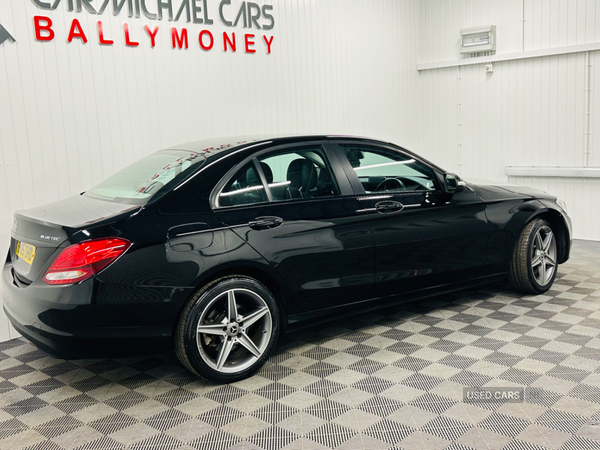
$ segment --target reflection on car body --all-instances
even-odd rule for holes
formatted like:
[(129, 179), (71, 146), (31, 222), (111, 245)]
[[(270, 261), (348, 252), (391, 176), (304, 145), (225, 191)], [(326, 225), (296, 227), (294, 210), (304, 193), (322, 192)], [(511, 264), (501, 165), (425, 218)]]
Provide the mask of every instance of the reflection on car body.
[(231, 382), (251, 375), (266, 361), (282, 331), (337, 316), (350, 308), (359, 311), (505, 279), (518, 291), (537, 295), (552, 286), (558, 265), (569, 258), (572, 225), (563, 204), (550, 194), (524, 187), (474, 183), (463, 180), (399, 146), (371, 139), (335, 136), (267, 136), (192, 142), (157, 152), (129, 166), (83, 194), (15, 214), (10, 250), (3, 271), (5, 311), (17, 330), (46, 351), (66, 357), (81, 357), (175, 350), (184, 365), (198, 375), (221, 382)]

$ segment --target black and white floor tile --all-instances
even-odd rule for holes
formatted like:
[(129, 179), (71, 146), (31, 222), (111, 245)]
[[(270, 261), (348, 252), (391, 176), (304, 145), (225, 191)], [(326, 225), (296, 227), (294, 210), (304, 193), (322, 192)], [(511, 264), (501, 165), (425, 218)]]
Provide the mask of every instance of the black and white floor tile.
[[(279, 350), (255, 377), (230, 385), (218, 385), (195, 378), (170, 356), (117, 360), (86, 360), (68, 361), (53, 359), (22, 339), (0, 343), (0, 450), (126, 449), (235, 450), (365, 449), (528, 450), (554, 449), (569, 450), (600, 449), (600, 243), (577, 241), (570, 261), (562, 266), (552, 290), (541, 296), (521, 296), (502, 283), (387, 309), (287, 335)], [(467, 400), (463, 388), (524, 388), (522, 402)]]

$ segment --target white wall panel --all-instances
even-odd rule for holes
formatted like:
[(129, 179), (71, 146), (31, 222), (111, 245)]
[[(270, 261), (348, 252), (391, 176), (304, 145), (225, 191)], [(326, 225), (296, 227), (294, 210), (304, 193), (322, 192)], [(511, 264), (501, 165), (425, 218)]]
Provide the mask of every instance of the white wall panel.
[[(503, 171), (506, 166), (585, 166), (586, 98), (586, 54), (581, 52), (561, 55), (499, 62), (494, 63), (494, 73), (487, 74), (483, 64), (420, 71), (424, 101), (422, 111), (422, 138), (419, 151), (436, 161), (448, 161), (442, 165), (467, 178), (485, 178), (493, 180), (508, 180)], [(421, 63), (459, 59), (458, 40), (460, 28), (492, 23), (498, 27), (498, 54), (560, 47), (600, 42), (600, 4), (595, 0), (522, 0), (510, 1), (426, 0), (421, 3), (422, 41), (424, 47), (419, 59)], [(589, 179), (511, 177), (510, 181), (537, 187), (564, 198), (569, 206), (576, 238), (600, 240), (600, 220), (589, 220), (600, 216), (599, 188), (597, 180)], [(590, 166), (600, 165), (600, 92), (600, 52), (590, 52)], [(456, 125), (461, 129), (454, 139), (449, 131)], [(454, 86), (459, 71), (460, 75), (459, 88)], [(523, 34), (520, 29), (521, 19), (525, 20)], [(448, 140), (440, 145), (441, 136)], [(456, 103), (461, 104), (457, 112)]]
[(419, 59), (421, 63), (460, 59), (460, 29), (476, 26), (492, 24), (497, 26), (497, 54), (511, 53), (526, 50), (535, 50), (600, 42), (600, 5), (597, 0), (422, 0), (421, 7), (422, 44)]
[(600, 180), (596, 179), (578, 179), (535, 177), (515, 177), (511, 176), (507, 180), (512, 183), (525, 185), (551, 192), (564, 200), (568, 206), (568, 213), (573, 220), (574, 230), (578, 239), (595, 240), (599, 240), (600, 208), (596, 207), (598, 194), (600, 193)]
[(458, 59), (460, 55), (460, 29), (483, 25), (496, 25), (498, 41), (497, 48), (497, 53), (510, 53), (522, 50), (522, 0), (421, 0), (421, 15), (422, 37), (419, 58), (420, 63)]
[[(419, 74), (414, 70), (417, 60), (419, 2), (415, 0), (327, 0), (280, 0), (273, 2), (275, 19), (274, 38), (272, 53), (268, 56), (261, 41), (262, 31), (256, 32), (256, 55), (245, 54), (240, 37), (247, 31), (241, 27), (226, 29), (218, 18), (218, 0), (207, 0), (214, 24), (209, 26), (130, 18), (123, 14), (115, 18), (109, 9), (102, 16), (67, 11), (65, 0), (56, 11), (42, 11), (30, 0), (3, 0), (0, 4), (0, 21), (18, 41), (0, 45), (0, 255), (6, 255), (13, 211), (52, 201), (83, 191), (132, 161), (163, 147), (195, 139), (243, 134), (282, 133), (337, 133), (367, 135), (386, 139), (415, 148), (420, 140), (420, 103)], [(51, 42), (34, 41), (33, 15), (51, 16), (57, 37)], [(189, 50), (171, 49), (170, 26), (189, 28)], [(68, 29), (73, 18), (79, 19), (89, 41), (86, 45), (77, 39), (67, 44)], [(223, 52), (220, 35), (225, 29), (238, 35), (237, 53)], [(200, 49), (197, 38), (200, 29), (210, 29), (215, 37), (215, 47), (207, 53)], [(116, 41), (113, 46), (99, 46), (96, 21), (103, 20), (105, 36)], [(156, 47), (151, 49), (144, 25), (160, 26)], [(123, 25), (129, 23), (132, 39), (141, 42), (137, 49), (124, 46)], [(0, 341), (9, 337), (7, 321), (0, 312)], [(237, 10), (242, 2), (234, 0), (230, 11)]]
[(449, 171), (460, 172), (460, 154), (458, 138), (459, 131), (458, 104), (458, 72), (456, 67), (436, 70), (424, 71), (419, 74), (422, 85), (422, 97), (420, 101), (422, 105), (423, 118), (422, 133), (422, 141), (419, 146), (419, 153)]
[[(276, 23), (272, 55), (265, 55), (258, 31), (255, 55), (245, 54), (239, 39), (237, 53), (223, 53), (216, 0), (207, 0), (215, 23), (211, 26), (189, 25), (190, 49), (171, 49), (170, 29), (173, 23), (115, 17), (108, 11), (101, 16), (70, 12), (62, 4), (56, 12), (40, 11), (31, 0), (5, 0), (0, 3), (0, 22), (16, 36), (17, 43), (4, 42), (0, 49), (0, 255), (6, 254), (13, 211), (81, 192), (127, 164), (157, 149), (186, 140), (237, 134), (283, 132), (346, 133), (382, 137), (414, 150), (449, 170), (470, 177), (504, 180), (505, 165), (583, 165), (585, 144), (585, 57), (584, 53), (494, 63), (494, 74), (486, 74), (482, 65), (415, 71), (416, 63), (459, 59), (459, 29), (484, 24), (497, 25), (497, 54), (600, 42), (600, 4), (595, 0), (281, 0), (273, 2)], [(600, 212), (597, 180), (583, 179), (510, 178), (561, 196), (566, 200), (575, 223), (575, 237), (600, 240)], [(591, 52), (590, 166), (600, 162), (600, 54)], [(51, 43), (33, 40), (33, 14), (51, 16), (57, 36)], [(65, 42), (71, 19), (78, 17), (88, 37), (88, 44)], [(197, 33), (206, 27), (215, 35), (215, 48), (207, 53), (198, 48)], [(95, 23), (101, 19), (107, 36), (116, 41), (114, 46), (99, 46)], [(156, 48), (151, 48), (142, 25), (160, 26)], [(124, 46), (123, 22), (130, 24), (132, 38), (140, 42), (138, 49)], [(10, 336), (0, 311), (0, 341)], [(233, 30), (239, 38), (246, 31), (239, 26)]]
[[(590, 52), (590, 85), (591, 89), (590, 96), (590, 125), (589, 148), (589, 165), (596, 167), (600, 166), (600, 66), (600, 52)], [(599, 194), (597, 190), (596, 196)], [(600, 4), (598, 9), (600, 10)]]

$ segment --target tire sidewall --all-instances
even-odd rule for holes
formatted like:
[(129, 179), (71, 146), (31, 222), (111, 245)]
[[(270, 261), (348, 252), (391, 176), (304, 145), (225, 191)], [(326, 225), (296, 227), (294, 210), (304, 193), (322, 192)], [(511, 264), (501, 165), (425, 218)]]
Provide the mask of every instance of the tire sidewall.
[[(546, 292), (553, 284), (557, 274), (558, 264), (555, 265), (553, 274), (549, 282), (544, 285), (540, 285), (535, 278), (532, 266), (532, 251), (534, 244), (536, 235), (541, 228), (548, 227), (551, 231), (553, 235), (553, 239), (556, 239), (556, 235), (551, 225), (548, 221), (539, 218), (534, 224), (528, 237), (527, 250), (527, 273), (530, 284), (538, 294)], [(558, 258), (558, 253), (556, 256), (556, 261)]]
[[(220, 282), (210, 287), (199, 295), (197, 299), (193, 300), (193, 304), (185, 319), (183, 338), (184, 350), (189, 362), (197, 373), (207, 379), (221, 383), (231, 383), (249, 377), (259, 369), (266, 362), (278, 339), (280, 327), (280, 318), (278, 306), (271, 292), (261, 283), (256, 280), (245, 277), (233, 277)], [(272, 324), (272, 333), (268, 345), (260, 358), (251, 366), (241, 371), (232, 373), (222, 373), (209, 366), (202, 357), (198, 348), (197, 335), (196, 329), (203, 312), (216, 297), (231, 289), (249, 289), (260, 295), (270, 309)]]

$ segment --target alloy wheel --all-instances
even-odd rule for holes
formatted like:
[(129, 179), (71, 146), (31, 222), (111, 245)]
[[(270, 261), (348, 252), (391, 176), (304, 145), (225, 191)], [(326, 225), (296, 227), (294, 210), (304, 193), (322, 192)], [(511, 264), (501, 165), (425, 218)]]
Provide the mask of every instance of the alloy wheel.
[(273, 323), (270, 310), (266, 302), (261, 296), (249, 289), (236, 288), (228, 290), (213, 299), (204, 310), (198, 322), (196, 342), (202, 359), (212, 368), (222, 373), (233, 373), (242, 371), (253, 365), (266, 351), (273, 332)]
[(534, 242), (532, 247), (531, 264), (533, 275), (537, 283), (541, 286), (545, 286), (553, 277), (556, 267), (556, 241), (551, 229), (547, 226), (542, 226), (537, 232), (534, 238)]

